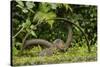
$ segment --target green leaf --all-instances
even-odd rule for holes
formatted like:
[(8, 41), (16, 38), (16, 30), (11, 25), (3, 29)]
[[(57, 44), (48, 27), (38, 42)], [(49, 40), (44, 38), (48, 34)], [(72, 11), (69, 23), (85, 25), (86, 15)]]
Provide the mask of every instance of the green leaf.
[(22, 1), (16, 0), (16, 1), (20, 6), (24, 7), (24, 3)]
[(32, 10), (33, 9), (27, 9), (34, 14), (36, 12)]
[[(48, 19), (52, 19), (56, 17), (55, 13), (51, 12), (47, 13), (47, 15), (45, 19), (47, 20), (47, 22), (51, 27), (51, 29), (54, 22), (54, 20), (49, 20), (48, 22)], [(48, 18), (48, 16), (49, 16), (49, 17)]]
[(24, 22), (23, 24), (22, 22), (22, 27), (26, 27)]
[(42, 3), (39, 5), (39, 9), (41, 12), (45, 12), (45, 13), (49, 11), (50, 9), (50, 5), (47, 3)]
[(26, 5), (28, 9), (30, 9), (34, 7), (35, 5), (32, 1), (28, 1), (27, 3), (26, 1)]
[(31, 31), (31, 34), (35, 37), (37, 37), (36, 33), (33, 31)]
[(79, 33), (80, 31), (76, 26), (75, 28)]
[(24, 8), (22, 11), (25, 13), (28, 13), (28, 10)]
[(26, 20), (25, 24), (24, 21), (22, 25), (25, 29), (26, 28), (30, 27), (31, 23), (30, 19), (26, 19)]
[(52, 28), (54, 21), (55, 20), (50, 20), (47, 22), (51, 27)]
[(36, 30), (37, 29), (36, 26), (32, 25), (29, 27), (33, 30)]
[(22, 9), (23, 9), (23, 6), (19, 5), (15, 5), (18, 7)]
[(29, 26), (31, 25), (31, 23), (30, 19), (26, 19), (26, 25)]
[(69, 7), (71, 6), (67, 4), (63, 4), (67, 11), (68, 9), (72, 12), (73, 11), (71, 7)]
[(53, 12), (49, 12), (47, 13), (39, 11), (39, 12), (36, 13), (33, 19), (33, 23), (34, 21), (39, 22), (43, 22), (45, 19), (47, 23), (52, 27), (52, 25), (54, 22), (54, 20), (49, 20), (48, 22), (48, 19), (52, 19), (56, 17), (56, 14)]

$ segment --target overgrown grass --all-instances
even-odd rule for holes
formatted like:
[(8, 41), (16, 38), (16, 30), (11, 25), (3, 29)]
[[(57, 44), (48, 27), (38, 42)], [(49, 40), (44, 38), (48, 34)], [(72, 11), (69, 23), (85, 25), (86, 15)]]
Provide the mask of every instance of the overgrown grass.
[(91, 46), (91, 50), (92, 49), (90, 53), (87, 51), (87, 47), (83, 46), (81, 47), (77, 46), (70, 48), (69, 49), (69, 50), (64, 53), (62, 52), (56, 52), (58, 53), (54, 54), (53, 55), (48, 57), (48, 56), (41, 57), (37, 55), (39, 54), (39, 53), (42, 49), (38, 46), (39, 47), (34, 47), (34, 48), (30, 50), (26, 50), (22, 52), (18, 51), (16, 52), (18, 53), (13, 53), (12, 59), (13, 58), (12, 62), (14, 66), (21, 65), (32, 65), (47, 64), (52, 64), (65, 63), (80, 62), (87, 62), (96, 61), (97, 59), (97, 47), (95, 46)]

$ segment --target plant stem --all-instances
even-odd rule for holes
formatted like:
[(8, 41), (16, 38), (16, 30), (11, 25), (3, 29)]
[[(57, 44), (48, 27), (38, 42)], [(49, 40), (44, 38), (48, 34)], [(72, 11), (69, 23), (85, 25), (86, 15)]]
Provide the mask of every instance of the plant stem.
[(20, 31), (21, 33), (24, 28), (25, 27), (23, 27), (11, 38), (14, 38), (20, 34)]

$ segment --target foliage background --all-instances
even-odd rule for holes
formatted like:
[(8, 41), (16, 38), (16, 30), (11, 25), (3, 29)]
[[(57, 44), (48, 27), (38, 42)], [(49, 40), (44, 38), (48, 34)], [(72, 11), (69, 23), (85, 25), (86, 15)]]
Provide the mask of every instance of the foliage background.
[[(13, 65), (19, 65), (36, 64), (40, 64), (57, 63), (73, 62), (88, 61), (96, 61), (97, 57), (96, 50), (97, 52), (96, 46), (97, 48), (97, 7), (94, 5), (78, 5), (70, 4), (52, 3), (48, 3), (44, 2), (40, 3), (41, 2), (23, 1), (12, 1), (11, 4), (12, 14), (11, 19), (12, 17), (12, 59)], [(35, 47), (32, 49), (27, 51), (21, 52), (22, 42), (27, 33), (29, 33), (30, 34), (28, 38), (28, 39), (32, 39), (39, 38), (45, 39), (51, 42), (53, 42), (55, 39), (60, 38), (65, 41), (66, 41), (67, 33), (68, 32), (64, 27), (63, 21), (52, 20), (50, 21), (45, 21), (48, 19), (57, 18), (55, 17), (59, 18), (59, 17), (63, 18), (67, 18), (69, 20), (73, 22), (82, 28), (82, 29), (85, 33), (89, 40), (89, 42), (91, 46), (92, 52), (90, 53), (87, 52), (86, 42), (85, 38), (82, 33), (77, 29), (79, 28), (73, 27), (73, 40), (69, 49), (68, 52), (63, 53), (59, 52), (56, 54), (48, 58), (49, 57), (43, 57), (42, 59), (44, 60), (39, 60), (41, 59), (39, 56), (38, 58), (38, 53), (43, 49), (39, 46)], [(35, 63), (32, 63), (33, 62)]]

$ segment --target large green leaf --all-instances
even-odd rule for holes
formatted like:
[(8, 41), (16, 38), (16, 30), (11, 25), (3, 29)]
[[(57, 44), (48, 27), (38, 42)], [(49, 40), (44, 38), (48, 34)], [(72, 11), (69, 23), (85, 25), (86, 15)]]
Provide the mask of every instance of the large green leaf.
[(44, 13), (40, 11), (36, 13), (33, 19), (33, 21), (42, 22), (43, 22), (45, 19), (47, 23), (52, 27), (52, 25), (54, 22), (54, 20), (49, 20), (48, 22), (48, 19), (52, 19), (56, 17), (56, 14), (53, 12)]
[(50, 9), (50, 5), (47, 3), (41, 3), (39, 6), (39, 11), (47, 13)]

